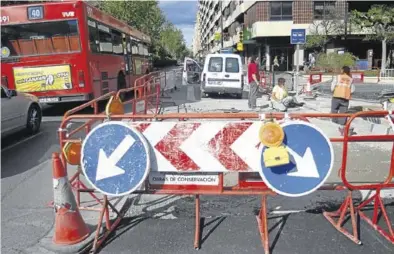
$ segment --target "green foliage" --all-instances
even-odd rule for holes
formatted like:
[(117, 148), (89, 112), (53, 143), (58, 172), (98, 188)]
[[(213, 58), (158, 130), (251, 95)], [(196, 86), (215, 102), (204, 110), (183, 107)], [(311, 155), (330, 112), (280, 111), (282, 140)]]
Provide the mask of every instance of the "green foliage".
[(354, 67), (356, 63), (357, 58), (355, 56), (348, 52), (345, 53), (340, 55), (341, 54), (333, 53), (322, 53), (318, 55), (317, 62), (317, 66), (326, 71), (331, 72), (337, 72), (344, 66)]
[(182, 32), (178, 29), (172, 24), (170, 23), (166, 23), (163, 28), (160, 35), (160, 43), (165, 49), (173, 59), (178, 59), (182, 57), (184, 52), (185, 46), (184, 40)]
[(316, 20), (310, 25), (308, 34), (306, 40), (305, 48), (318, 48), (321, 52), (325, 52), (327, 44), (333, 39), (340, 35), (344, 33), (344, 24), (341, 20), (343, 19), (339, 13), (334, 12), (326, 14), (325, 19), (321, 20)]
[(165, 21), (165, 18), (162, 13), (158, 5), (157, 1), (132, 1), (123, 0), (119, 1), (100, 1), (98, 7), (104, 11), (112, 15), (121, 20), (125, 21), (132, 26), (141, 31), (148, 34), (152, 37), (157, 37), (154, 39), (157, 39), (160, 32), (161, 28)]
[(394, 5), (374, 5), (366, 12), (361, 12), (354, 10), (351, 14), (351, 22), (354, 27), (358, 30), (364, 29), (369, 32), (364, 40), (375, 40), (384, 41), (382, 40), (393, 41), (394, 39)]
[(328, 36), (324, 35), (307, 35), (306, 40), (306, 44), (303, 46), (308, 49), (313, 48), (318, 48), (323, 51), (323, 50), (329, 39)]
[(125, 22), (150, 36), (152, 41), (152, 48), (154, 56), (154, 59), (179, 58), (183, 56), (185, 47), (186, 48), (182, 32), (167, 21), (158, 5), (158, 1), (135, 1), (121, 0), (119, 1), (100, 1), (98, 7), (104, 11)]

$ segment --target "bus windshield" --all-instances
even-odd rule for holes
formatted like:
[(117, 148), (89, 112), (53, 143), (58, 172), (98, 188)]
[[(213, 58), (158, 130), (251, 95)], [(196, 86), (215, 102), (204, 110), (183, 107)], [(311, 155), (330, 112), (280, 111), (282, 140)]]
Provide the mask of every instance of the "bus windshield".
[(62, 53), (79, 52), (80, 50), (80, 43), (77, 20), (67, 20), (63, 21), (45, 22), (2, 26), (1, 31), (1, 38), (2, 58), (12, 57), (29, 56), (46, 55)]

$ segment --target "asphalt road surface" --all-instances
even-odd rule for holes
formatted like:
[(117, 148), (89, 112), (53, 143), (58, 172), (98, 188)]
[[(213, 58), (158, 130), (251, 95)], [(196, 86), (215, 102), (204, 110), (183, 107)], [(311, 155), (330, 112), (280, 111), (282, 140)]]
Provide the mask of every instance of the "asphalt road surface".
[[(41, 131), (33, 137), (21, 132), (2, 139), (1, 183), (2, 213), (2, 253), (53, 253), (38, 245), (39, 240), (47, 234), (53, 226), (54, 213), (52, 208), (48, 207), (48, 202), (53, 199), (51, 166), (51, 153), (60, 151), (57, 136), (61, 115), (74, 105), (57, 108), (49, 107), (45, 109)], [(324, 254), (339, 253), (379, 253), (386, 254), (394, 251), (393, 246), (365, 223), (361, 221), (361, 234), (362, 246), (355, 245), (334, 229), (321, 215), (322, 210), (336, 210), (343, 200), (345, 193), (340, 191), (318, 191), (305, 197), (295, 199), (278, 196), (268, 200), (268, 209), (270, 213), (269, 226), (272, 253), (320, 253)], [(196, 253), (193, 247), (194, 223), (194, 201), (192, 197), (164, 196), (144, 195), (138, 196), (133, 195), (133, 204), (116, 232), (106, 243), (100, 253), (177, 253), (181, 254)], [(260, 198), (255, 196), (245, 197), (203, 196), (201, 205), (204, 224), (202, 235), (202, 245), (198, 253), (263, 253), (257, 229), (255, 215), (260, 205)], [(364, 144), (353, 146), (353, 155), (349, 158), (350, 176), (360, 181), (381, 180), (388, 168), (390, 151), (380, 146)], [(246, 110), (247, 100), (238, 100), (232, 97), (205, 98), (201, 101), (188, 105), (189, 112), (211, 111), (216, 112), (228, 110), (235, 108)], [(383, 193), (389, 216), (394, 220), (394, 205), (391, 191)], [(335, 133), (336, 128), (323, 121), (319, 122), (330, 135)], [(370, 193), (366, 192), (355, 192), (355, 200), (360, 201)], [(340, 162), (338, 157), (331, 181), (338, 181), (336, 170)], [(337, 147), (334, 152), (340, 156), (341, 148)]]

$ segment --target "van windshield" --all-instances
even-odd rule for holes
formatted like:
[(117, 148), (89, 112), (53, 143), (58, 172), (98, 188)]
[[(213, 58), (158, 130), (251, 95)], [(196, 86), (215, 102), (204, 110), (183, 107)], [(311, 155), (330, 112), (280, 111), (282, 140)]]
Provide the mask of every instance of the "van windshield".
[[(68, 20), (64, 21), (47, 22), (37, 23), (33, 23), (14, 25), (1, 26), (1, 38), (2, 58), (12, 57), (44, 55), (62, 53), (76, 52), (80, 51), (80, 41), (78, 31), (77, 20)], [(8, 54), (4, 55), (3, 50)]]
[(225, 72), (230, 73), (238, 73), (239, 71), (239, 63), (237, 58), (226, 58)]
[(213, 57), (209, 59), (208, 71), (211, 72), (222, 72), (222, 66), (223, 64), (222, 57)]

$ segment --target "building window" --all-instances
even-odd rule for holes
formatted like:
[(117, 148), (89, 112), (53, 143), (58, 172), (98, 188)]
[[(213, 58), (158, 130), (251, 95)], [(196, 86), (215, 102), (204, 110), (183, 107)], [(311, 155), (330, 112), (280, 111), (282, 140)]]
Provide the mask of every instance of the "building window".
[(289, 1), (285, 2), (271, 2), (270, 7), (270, 20), (292, 20), (292, 2), (287, 2)]
[(314, 2), (314, 19), (333, 19), (335, 14), (335, 1), (325, 1), (321, 2)]

